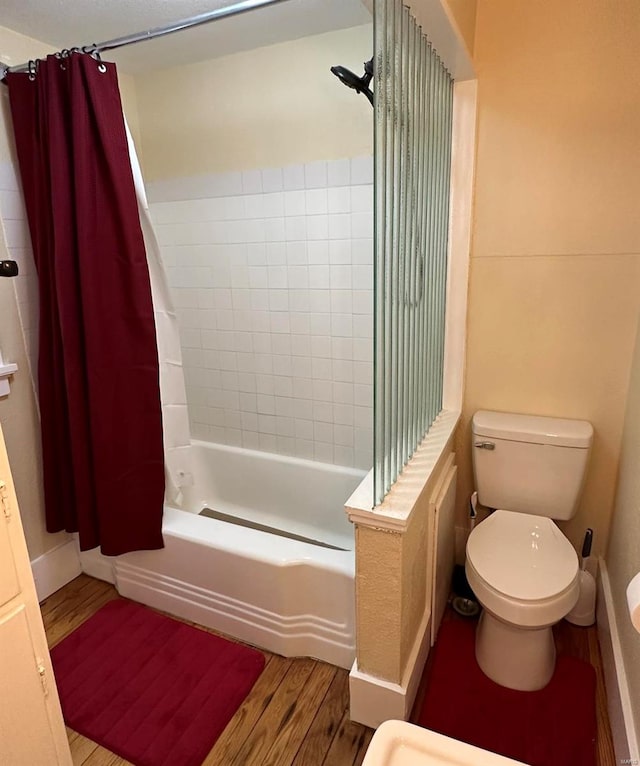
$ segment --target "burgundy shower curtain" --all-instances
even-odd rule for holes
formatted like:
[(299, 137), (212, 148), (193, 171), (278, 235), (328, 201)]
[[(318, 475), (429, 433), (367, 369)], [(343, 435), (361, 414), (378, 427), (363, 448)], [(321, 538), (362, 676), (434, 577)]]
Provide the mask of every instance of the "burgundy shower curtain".
[(78, 532), (83, 551), (99, 545), (104, 554), (115, 555), (134, 550), (160, 548), (164, 477), (159, 372), (150, 284), (114, 64), (101, 65), (88, 55), (75, 53), (63, 58), (51, 56), (39, 62), (35, 74), (10, 73), (7, 77), (15, 138), (39, 283), (40, 314), (38, 379), (41, 416), (47, 530)]

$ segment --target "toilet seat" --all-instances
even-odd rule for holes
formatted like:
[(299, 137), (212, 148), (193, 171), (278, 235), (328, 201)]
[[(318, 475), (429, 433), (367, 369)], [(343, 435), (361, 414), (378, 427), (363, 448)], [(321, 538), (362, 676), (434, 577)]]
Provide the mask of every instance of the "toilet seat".
[(523, 627), (536, 627), (552, 624), (566, 615), (574, 605), (578, 594), (578, 558), (571, 544), (550, 518), (502, 510), (497, 510), (473, 530), (468, 539), (466, 569), (469, 582), (480, 602), (499, 618)]
[(479, 575), (496, 590), (512, 598), (530, 601), (552, 598), (571, 584), (577, 573), (578, 561), (574, 548), (550, 518), (501, 510), (497, 510), (473, 530), (467, 543), (467, 555)]

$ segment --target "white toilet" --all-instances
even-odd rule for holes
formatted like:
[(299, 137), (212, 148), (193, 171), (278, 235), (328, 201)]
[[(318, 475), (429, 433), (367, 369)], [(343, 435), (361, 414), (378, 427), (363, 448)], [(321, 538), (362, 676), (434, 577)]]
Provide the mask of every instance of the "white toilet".
[(564, 520), (574, 517), (583, 486), (593, 435), (592, 424), (582, 421), (484, 411), (477, 411), (472, 419), (472, 448), (475, 479), (480, 503), (496, 510), (470, 533), (466, 550), (466, 575), (471, 587), (484, 608), (476, 634), (476, 658), (483, 672), (496, 683), (512, 689), (531, 691), (544, 687), (551, 679), (555, 665), (555, 647), (551, 627), (571, 611), (578, 598), (579, 565), (575, 549), (551, 519)]

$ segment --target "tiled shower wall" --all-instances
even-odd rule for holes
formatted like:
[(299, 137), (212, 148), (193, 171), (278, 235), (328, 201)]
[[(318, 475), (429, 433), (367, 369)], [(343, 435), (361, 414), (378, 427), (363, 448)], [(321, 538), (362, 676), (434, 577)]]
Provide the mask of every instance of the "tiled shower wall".
[(192, 432), (196, 438), (326, 462), (369, 469), (372, 463), (373, 196), (371, 156), (148, 183), (150, 205), (179, 317)]
[(27, 354), (31, 368), (32, 377), (36, 378), (38, 345), (37, 331), (39, 310), (38, 303), (37, 280), (21, 187), (17, 174), (17, 168), (12, 162), (1, 162), (0, 167), (0, 214), (9, 258), (16, 261), (19, 267), (19, 276), (13, 280), (24, 337)]

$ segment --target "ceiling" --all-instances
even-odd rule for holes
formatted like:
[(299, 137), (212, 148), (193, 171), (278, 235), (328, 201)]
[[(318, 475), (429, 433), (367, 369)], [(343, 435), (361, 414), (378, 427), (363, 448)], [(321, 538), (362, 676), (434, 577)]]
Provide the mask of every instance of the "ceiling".
[[(371, 22), (371, 13), (365, 6), (368, 0), (283, 0), (273, 5), (169, 35), (159, 39), (146, 41), (105, 54), (106, 59), (116, 61), (122, 70), (133, 73), (186, 64), (289, 40)], [(57, 47), (62, 48), (100, 42), (165, 25), (232, 4), (232, 0), (101, 0), (2, 0), (1, 25)]]

